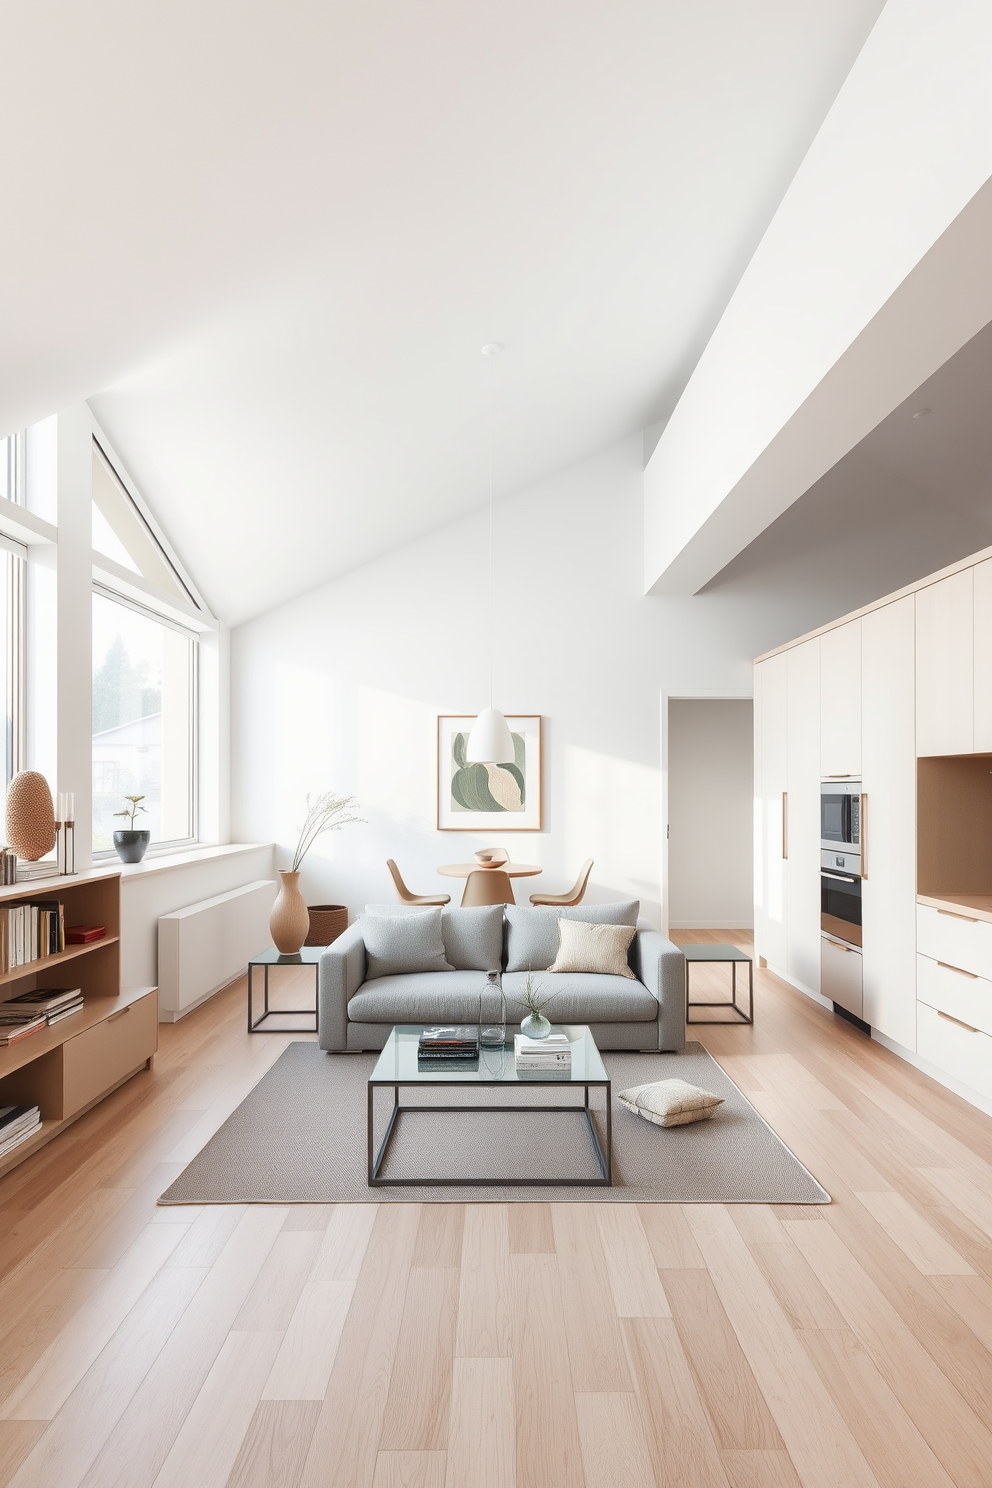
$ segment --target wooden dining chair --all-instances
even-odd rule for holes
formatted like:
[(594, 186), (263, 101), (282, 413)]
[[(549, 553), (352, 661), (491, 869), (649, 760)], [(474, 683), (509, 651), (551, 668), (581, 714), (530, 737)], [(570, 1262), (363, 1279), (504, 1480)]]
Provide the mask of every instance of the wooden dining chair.
[(450, 902), (450, 895), (417, 895), (411, 892), (406, 885), (395, 862), (387, 859), (387, 867), (393, 879), (398, 897), (404, 903), (424, 907), (442, 907)]
[(594, 860), (589, 859), (585, 862), (572, 889), (565, 894), (557, 895), (549, 895), (535, 894), (530, 896), (531, 904), (537, 906), (570, 907), (580, 903), (584, 896)]
[(511, 882), (507, 872), (494, 869), (482, 869), (468, 873), (461, 902), (462, 907), (515, 903)]

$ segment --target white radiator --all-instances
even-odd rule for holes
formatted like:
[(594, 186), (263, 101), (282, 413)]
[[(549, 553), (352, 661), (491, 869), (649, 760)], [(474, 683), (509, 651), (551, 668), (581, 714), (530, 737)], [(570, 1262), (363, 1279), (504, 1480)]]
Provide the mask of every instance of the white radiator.
[(159, 1005), (161, 1021), (173, 1022), (245, 972), (249, 958), (270, 945), (268, 922), (277, 887), (272, 880), (259, 880), (223, 894), (199, 902), (158, 918)]

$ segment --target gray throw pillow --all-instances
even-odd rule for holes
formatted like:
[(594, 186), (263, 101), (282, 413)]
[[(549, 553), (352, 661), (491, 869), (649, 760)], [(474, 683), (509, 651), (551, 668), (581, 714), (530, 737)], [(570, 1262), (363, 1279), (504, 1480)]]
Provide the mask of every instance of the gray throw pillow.
[(505, 905), (504, 909), (507, 928), (506, 941), (507, 971), (547, 970), (558, 954), (560, 940), (558, 922), (561, 917), (591, 923), (636, 926), (640, 905), (639, 900), (602, 904), (582, 904), (568, 908), (536, 906), (530, 907)]
[(503, 905), (492, 905), (449, 909), (442, 911), (441, 929), (446, 957), (455, 969), (487, 971), (500, 968), (502, 964), (503, 922)]
[(360, 921), (367, 959), (366, 977), (370, 980), (378, 977), (411, 973), (455, 970), (446, 958), (441, 929), (441, 912), (435, 908), (416, 913), (396, 916), (362, 916)]

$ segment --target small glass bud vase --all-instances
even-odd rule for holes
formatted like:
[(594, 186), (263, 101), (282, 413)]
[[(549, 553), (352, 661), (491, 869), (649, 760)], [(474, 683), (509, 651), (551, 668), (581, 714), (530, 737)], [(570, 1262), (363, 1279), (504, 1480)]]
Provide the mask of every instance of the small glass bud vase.
[(493, 969), (487, 973), (486, 983), (480, 995), (479, 1028), (480, 1045), (493, 1048), (502, 1047), (505, 1042), (506, 1014), (506, 1004), (502, 987), (501, 972)]
[(541, 1013), (529, 1013), (521, 1022), (521, 1032), (529, 1038), (540, 1040), (546, 1038), (551, 1030), (551, 1022)]

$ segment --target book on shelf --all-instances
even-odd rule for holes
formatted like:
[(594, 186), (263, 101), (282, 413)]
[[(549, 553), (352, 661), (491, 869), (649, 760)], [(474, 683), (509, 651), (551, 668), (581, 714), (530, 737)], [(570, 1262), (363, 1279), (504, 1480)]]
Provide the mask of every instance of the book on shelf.
[(48, 1026), (53, 1026), (83, 1009), (84, 999), (80, 997), (72, 1003), (65, 1005), (54, 1011), (46, 1014)]
[(59, 900), (16, 900), (0, 906), (0, 972), (6, 973), (33, 962), (58, 953), (65, 949), (64, 907)]
[(69, 945), (88, 944), (101, 939), (106, 935), (105, 926), (94, 926), (74, 925), (66, 928), (64, 932), (65, 943)]
[(41, 988), (18, 994), (0, 1005), (0, 1011), (25, 1011), (35, 1013), (51, 1013), (70, 1003), (82, 1000), (82, 988), (76, 987), (71, 989)]
[(48, 1020), (45, 1014), (35, 1015), (28, 1013), (13, 1014), (4, 1012), (0, 1006), (0, 1047), (5, 1047), (48, 1026)]
[(9, 847), (0, 847), (0, 884), (7, 886), (15, 883), (18, 860), (16, 855)]
[(40, 1107), (35, 1106), (14, 1106), (0, 1107), (0, 1159), (22, 1143), (30, 1139), (41, 1127)]
[(22, 859), (16, 861), (15, 877), (11, 882), (27, 882), (36, 879), (58, 877), (59, 873), (57, 861), (53, 858), (29, 862)]

